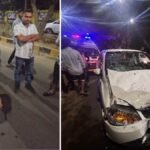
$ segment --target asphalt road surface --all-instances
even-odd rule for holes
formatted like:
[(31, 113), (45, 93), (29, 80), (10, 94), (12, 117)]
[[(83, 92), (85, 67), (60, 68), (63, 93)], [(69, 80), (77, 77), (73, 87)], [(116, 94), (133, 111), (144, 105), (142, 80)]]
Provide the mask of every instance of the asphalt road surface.
[(45, 55), (41, 56), (35, 56), (35, 67), (36, 73), (34, 76), (33, 86), (38, 94), (34, 95), (25, 89), (23, 81), (20, 91), (16, 95), (14, 92), (14, 68), (7, 68), (6, 66), (8, 58), (10, 54), (13, 50), (13, 45), (9, 44), (5, 45), (0, 42), (0, 57), (2, 61), (0, 68), (0, 93), (7, 93), (11, 96), (12, 100), (12, 104), (13, 108), (11, 113), (8, 116), (8, 121), (3, 121), (1, 116), (0, 131), (0, 149), (41, 149), (54, 150), (59, 148), (59, 93), (51, 97), (42, 97), (42, 93), (48, 89), (49, 85), (49, 74), (51, 74), (53, 70), (54, 60), (50, 59)]
[[(101, 111), (100, 105), (98, 101), (97, 100), (97, 84), (96, 86), (97, 81), (97, 77), (92, 77), (89, 83), (89, 88), (88, 93), (90, 94), (86, 97), (82, 96), (78, 96), (74, 91), (69, 92), (68, 96), (62, 99), (62, 150), (122, 150), (137, 149), (137, 147), (126, 147), (118, 145), (109, 140), (105, 135), (102, 122)], [(145, 150), (149, 150), (150, 148), (142, 148)]]

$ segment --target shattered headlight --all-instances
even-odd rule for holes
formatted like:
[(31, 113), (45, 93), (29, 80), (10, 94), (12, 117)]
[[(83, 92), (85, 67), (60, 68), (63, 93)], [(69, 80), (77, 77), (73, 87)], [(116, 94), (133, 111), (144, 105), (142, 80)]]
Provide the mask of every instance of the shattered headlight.
[(135, 109), (134, 109), (130, 106), (126, 106), (114, 104), (114, 105), (109, 108), (108, 111), (108, 120), (112, 125), (121, 126), (125, 126), (130, 124), (134, 124), (136, 122), (141, 120), (141, 118)]

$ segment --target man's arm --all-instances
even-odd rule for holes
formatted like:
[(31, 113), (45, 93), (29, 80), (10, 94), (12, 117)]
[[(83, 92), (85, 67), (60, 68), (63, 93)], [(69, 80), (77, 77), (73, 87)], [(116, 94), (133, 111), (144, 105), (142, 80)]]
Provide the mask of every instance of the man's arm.
[(17, 35), (16, 37), (19, 42), (28, 42), (32, 37), (32, 35), (27, 35), (27, 36), (20, 34), (21, 35)]
[(40, 35), (38, 34), (34, 34), (34, 36), (33, 34), (31, 38), (30, 38), (28, 42), (32, 42), (40, 40)]
[(32, 29), (33, 33), (31, 39), (30, 38), (28, 42), (33, 42), (39, 40), (40, 38), (38, 31), (35, 25), (33, 23), (32, 25)]
[(23, 42), (32, 42), (36, 41), (40, 39), (40, 36), (37, 34), (32, 34), (30, 35), (26, 35), (28, 36), (22, 35), (17, 35), (16, 37), (18, 41)]

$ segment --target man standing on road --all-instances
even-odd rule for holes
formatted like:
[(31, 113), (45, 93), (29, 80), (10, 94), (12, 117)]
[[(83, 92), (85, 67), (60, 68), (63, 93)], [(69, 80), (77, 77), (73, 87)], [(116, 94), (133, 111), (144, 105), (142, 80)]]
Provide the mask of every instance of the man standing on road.
[(25, 78), (26, 82), (25, 87), (30, 91), (33, 93), (35, 93), (35, 91), (31, 84), (32, 80), (32, 72), (34, 60), (33, 53), (33, 44), (35, 40), (36, 42), (40, 38), (36, 27), (35, 25), (31, 23), (33, 12), (30, 10), (25, 10), (23, 13), (22, 18), (22, 22), (18, 24), (14, 27), (14, 35), (16, 38), (16, 54), (15, 52), (16, 62), (15, 79), (15, 92), (18, 92), (20, 86), (22, 74), (21, 75), (22, 70), (22, 66), (25, 65)]
[[(23, 11), (22, 10), (18, 10), (17, 13), (18, 16), (17, 17), (14, 21), (12, 25), (12, 31), (14, 28), (14, 26), (21, 22), (22, 13)], [(13, 67), (12, 63), (11, 65), (13, 59), (15, 55), (15, 49), (16, 49), (15, 47), (8, 60), (7, 68), (8, 67)], [(13, 37), (14, 42), (15, 44), (15, 37)]]
[[(78, 93), (79, 89), (80, 91), (80, 95), (87, 95), (87, 93), (85, 93), (85, 78), (84, 74), (85, 64), (81, 55), (77, 50), (71, 48), (71, 43), (70, 39), (69, 39), (66, 37), (62, 37), (62, 51), (61, 55), (62, 65), (62, 69), (68, 72), (70, 76), (74, 83), (75, 87)], [(81, 89), (79, 85), (79, 84), (79, 80), (81, 83)]]

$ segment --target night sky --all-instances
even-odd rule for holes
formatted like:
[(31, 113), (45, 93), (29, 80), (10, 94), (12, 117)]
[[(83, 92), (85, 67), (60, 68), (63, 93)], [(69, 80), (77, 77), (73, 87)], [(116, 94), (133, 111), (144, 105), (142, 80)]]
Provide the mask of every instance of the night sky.
[[(89, 24), (91, 22), (88, 20), (95, 20), (96, 23), (99, 24), (101, 23), (101, 26), (105, 25), (112, 26), (111, 22), (115, 23), (120, 22), (127, 22), (132, 16), (133, 18), (137, 16), (145, 10), (149, 8), (150, 6), (150, 1), (148, 0), (124, 0), (124, 1), (121, 5), (119, 2), (115, 2), (111, 4), (112, 1), (116, 1), (114, 0), (72, 0), (70, 3), (70, 0), (62, 0), (62, 9), (63, 7), (66, 12), (65, 11), (65, 15), (68, 15), (68, 19), (72, 19), (71, 17), (75, 18), (74, 19), (74, 23), (77, 19), (77, 21), (86, 22), (86, 20)], [(139, 23), (138, 24), (146, 25), (150, 23), (150, 15), (144, 19), (142, 18), (140, 18), (135, 21)], [(150, 14), (150, 11), (149, 9), (146, 14)], [(79, 20), (79, 17), (81, 17), (84, 19)], [(107, 23), (109, 24), (104, 24), (104, 22)], [(116, 25), (117, 24), (113, 25), (116, 26)], [(67, 12), (66, 10), (67, 8)]]
[[(63, 8), (62, 17), (62, 30), (64, 33), (71, 32), (83, 33), (88, 32), (94, 32), (98, 38), (103, 34), (107, 34), (110, 35), (119, 32), (123, 37), (126, 33), (128, 29), (129, 32), (134, 45), (141, 44), (150, 43), (150, 0), (122, 0), (122, 4), (119, 0), (71, 0), (73, 1), (67, 0), (62, 0), (62, 10)], [(129, 23), (130, 18), (134, 18), (134, 24)], [(139, 17), (139, 15), (145, 11), (147, 12)], [(146, 44), (146, 48), (147, 46), (150, 50), (150, 46)]]
[[(11, 10), (24, 9), (25, 4), (25, 0), (0, 0), (0, 9), (3, 10), (9, 10), (7, 9)], [(52, 2), (52, 0), (36, 0), (37, 8), (40, 9), (48, 9), (50, 5), (50, 4), (54, 4)], [(30, 1), (32, 0), (27, 0), (27, 8), (29, 9), (31, 8)], [(56, 8), (57, 11), (59, 8), (59, 3), (57, 2), (55, 9)]]

